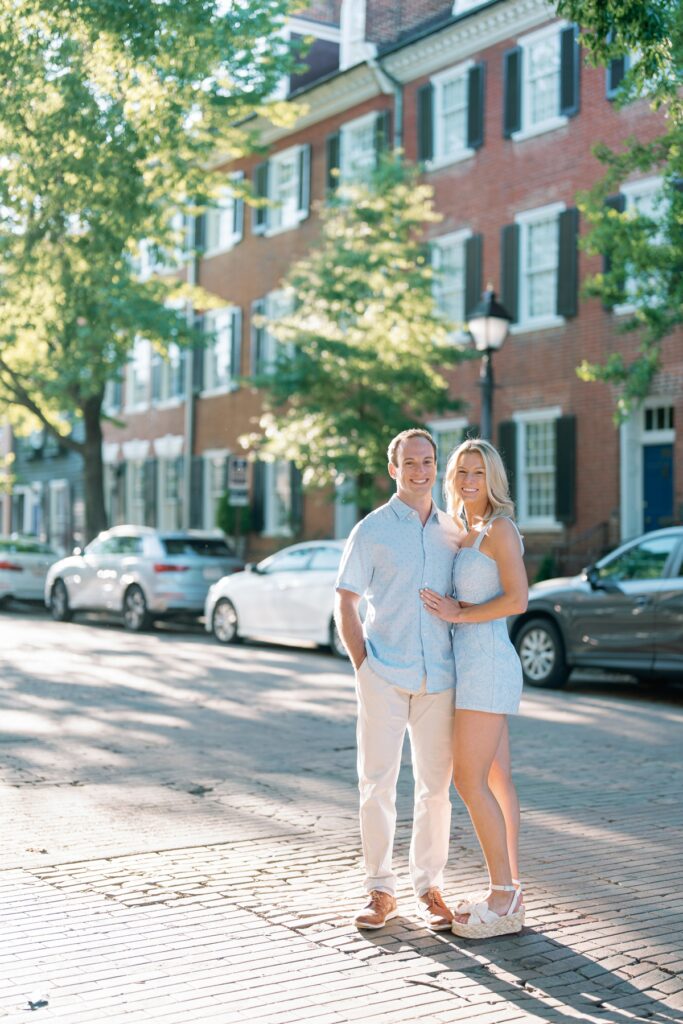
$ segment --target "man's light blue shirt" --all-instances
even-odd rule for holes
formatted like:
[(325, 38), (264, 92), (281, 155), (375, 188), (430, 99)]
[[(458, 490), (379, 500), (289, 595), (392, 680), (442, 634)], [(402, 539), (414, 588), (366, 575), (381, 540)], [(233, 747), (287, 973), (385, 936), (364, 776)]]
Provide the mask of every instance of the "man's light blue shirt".
[(450, 624), (428, 613), (420, 600), (419, 588), (428, 587), (443, 595), (452, 593), (452, 570), (457, 544), (458, 531), (452, 519), (433, 504), (431, 513), (423, 527), (419, 514), (394, 495), (389, 502), (371, 513), (355, 526), (348, 539), (341, 562), (335, 588), (351, 591), (366, 599), (367, 607), (363, 626), (369, 665), (378, 675), (392, 684), (412, 692), (418, 692), (426, 675), (426, 692), (437, 693), (455, 686), (455, 669), (451, 643)]

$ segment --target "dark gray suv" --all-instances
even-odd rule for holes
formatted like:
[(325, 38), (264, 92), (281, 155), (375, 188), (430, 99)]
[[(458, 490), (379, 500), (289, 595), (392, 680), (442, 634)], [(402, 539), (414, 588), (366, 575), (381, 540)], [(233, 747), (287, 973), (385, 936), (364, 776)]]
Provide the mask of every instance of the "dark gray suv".
[(664, 676), (683, 676), (683, 526), (675, 526), (645, 534), (620, 546), (575, 577), (548, 580), (530, 587), (528, 611), (509, 620), (509, 632), (521, 659), (526, 683), (539, 687), (556, 688), (564, 685), (573, 667), (591, 667), (625, 672), (642, 679)]

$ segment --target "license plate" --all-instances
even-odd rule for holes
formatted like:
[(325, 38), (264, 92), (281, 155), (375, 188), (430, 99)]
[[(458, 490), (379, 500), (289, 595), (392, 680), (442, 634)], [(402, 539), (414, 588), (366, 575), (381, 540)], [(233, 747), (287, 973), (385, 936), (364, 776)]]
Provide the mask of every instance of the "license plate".
[(223, 574), (221, 569), (217, 567), (207, 567), (203, 569), (203, 578), (206, 580), (216, 580), (220, 579)]

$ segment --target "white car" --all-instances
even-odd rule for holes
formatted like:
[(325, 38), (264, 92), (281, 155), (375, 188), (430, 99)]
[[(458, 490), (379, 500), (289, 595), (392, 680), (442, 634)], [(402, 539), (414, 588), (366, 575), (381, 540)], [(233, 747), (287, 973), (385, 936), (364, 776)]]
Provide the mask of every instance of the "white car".
[(49, 568), (59, 557), (56, 551), (47, 544), (34, 537), (23, 537), (18, 535), (0, 536), (0, 605), (12, 599), (28, 601), (42, 601), (45, 579)]
[(255, 565), (248, 564), (245, 572), (222, 578), (209, 589), (205, 606), (206, 629), (221, 643), (230, 644), (247, 637), (278, 641), (305, 641), (329, 646), (334, 654), (340, 657), (347, 657), (336, 628), (333, 616), (336, 577), (345, 542), (340, 540), (304, 542), (285, 548)]

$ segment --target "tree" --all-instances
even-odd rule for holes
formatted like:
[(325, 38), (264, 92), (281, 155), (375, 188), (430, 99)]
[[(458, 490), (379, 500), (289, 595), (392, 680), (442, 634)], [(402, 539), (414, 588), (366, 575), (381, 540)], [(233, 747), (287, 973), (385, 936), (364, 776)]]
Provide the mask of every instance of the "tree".
[(418, 172), (395, 156), (384, 158), (370, 183), (342, 185), (321, 210), (321, 239), (317, 247), (292, 267), (284, 282), (284, 289), (297, 299), (293, 311), (265, 324), (278, 341), (275, 358), (253, 382), (264, 389), (265, 411), (259, 421), (261, 430), (241, 439), (244, 446), (254, 448), (259, 458), (292, 460), (303, 473), (304, 486), (344, 485), (345, 499), (358, 501), (362, 509), (373, 506), (386, 475), (386, 450), (390, 438), (404, 428), (421, 424), (424, 417), (460, 407), (449, 395), (449, 384), (443, 370), (465, 356), (463, 350), (450, 341), (449, 326), (436, 310), (433, 296), (434, 278), (428, 254), (421, 240), (425, 227), (441, 219), (433, 209), (431, 187), (419, 183)]
[[(288, 0), (235, 0), (229, 5), (213, 0), (124, 0), (15, 0), (0, 7), (0, 203), (3, 213), (0, 234), (2, 324), (0, 328), (0, 401), (15, 420), (27, 416), (84, 458), (87, 536), (106, 526), (102, 481), (102, 408), (105, 383), (121, 374), (137, 335), (145, 336), (162, 352), (174, 341), (187, 346), (195, 335), (184, 313), (169, 307), (169, 299), (191, 295), (175, 277), (140, 276), (137, 261), (142, 240), (157, 257), (178, 251), (184, 239), (177, 215), (196, 212), (216, 196), (220, 176), (206, 168), (217, 152), (238, 156), (255, 144), (250, 115), (260, 111), (276, 118), (283, 106), (266, 102), (291, 60), (279, 28)], [(79, 441), (65, 426), (69, 416), (83, 419), (85, 440)]]
[[(617, 421), (624, 419), (647, 394), (660, 367), (662, 342), (683, 320), (683, 94), (683, 7), (678, 0), (659, 0), (647, 4), (634, 0), (558, 0), (557, 12), (579, 23), (583, 40), (592, 63), (607, 64), (616, 59), (621, 71), (625, 55), (630, 65), (615, 100), (620, 106), (642, 97), (663, 114), (663, 132), (647, 142), (630, 137), (621, 152), (614, 152), (601, 143), (593, 150), (607, 169), (603, 179), (579, 198), (579, 206), (592, 228), (583, 244), (588, 253), (605, 257), (605, 268), (586, 282), (586, 294), (600, 297), (608, 307), (625, 302), (632, 311), (623, 323), (622, 331), (638, 331), (639, 347), (636, 357), (628, 362), (620, 352), (611, 353), (603, 364), (582, 363), (577, 372), (584, 381), (602, 380), (618, 386)], [(662, 191), (656, 206), (646, 211), (624, 210), (610, 198), (629, 175), (636, 171), (662, 175)]]

